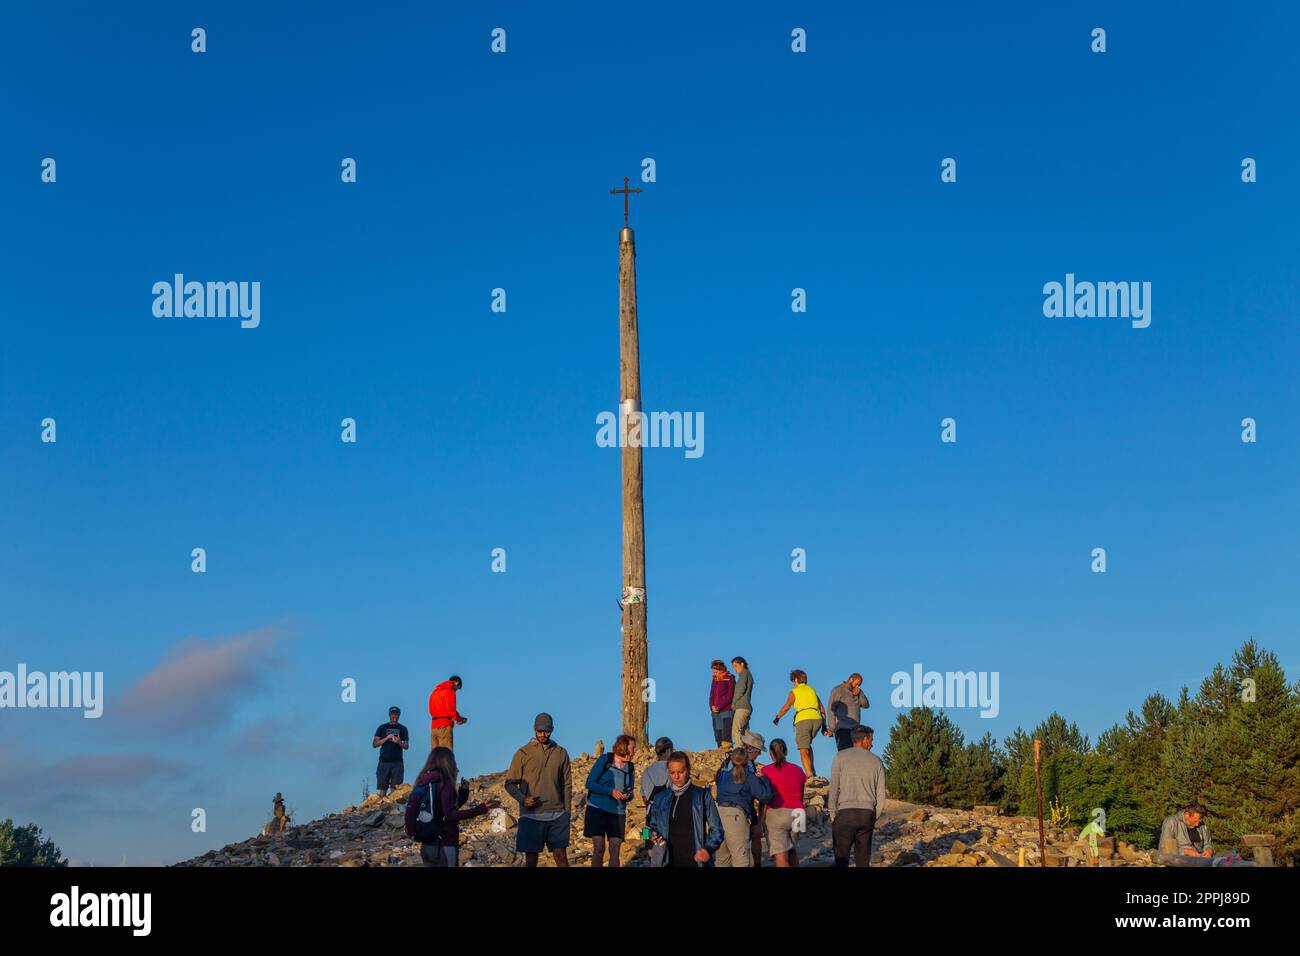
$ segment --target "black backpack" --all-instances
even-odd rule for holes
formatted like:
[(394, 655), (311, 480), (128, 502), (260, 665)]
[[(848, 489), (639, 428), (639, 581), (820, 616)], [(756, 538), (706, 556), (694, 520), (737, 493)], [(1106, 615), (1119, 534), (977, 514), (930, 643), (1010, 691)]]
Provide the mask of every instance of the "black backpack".
[(418, 799), (418, 808), (414, 832), (410, 835), (420, 844), (439, 843), (443, 837), (444, 821), (443, 813), (438, 793), (438, 784), (433, 780), (426, 784), (416, 788), (412, 796)]

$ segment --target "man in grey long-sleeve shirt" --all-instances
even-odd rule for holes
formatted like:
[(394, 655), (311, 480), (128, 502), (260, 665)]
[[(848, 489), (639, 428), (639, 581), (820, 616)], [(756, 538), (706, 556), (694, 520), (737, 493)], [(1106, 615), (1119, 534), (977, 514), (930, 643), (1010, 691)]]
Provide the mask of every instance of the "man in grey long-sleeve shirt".
[(732, 661), (732, 666), (736, 675), (736, 679), (732, 702), (733, 717), (732, 722), (732, 745), (737, 748), (742, 746), (741, 738), (749, 729), (749, 721), (752, 711), (753, 678), (745, 658), (737, 656)]
[(827, 710), (828, 714), (828, 728), (835, 737), (838, 751), (846, 750), (853, 745), (850, 736), (852, 729), (859, 725), (861, 710), (869, 708), (869, 701), (860, 689), (863, 679), (859, 673), (853, 673), (845, 682), (834, 687), (830, 693)]
[(832, 822), (832, 839), (835, 867), (847, 867), (851, 849), (858, 867), (869, 867), (873, 833), (877, 813), (882, 810), (887, 795), (884, 765), (871, 750), (874, 733), (871, 727), (859, 724), (850, 733), (852, 746), (837, 753), (832, 765), (829, 798), (829, 810)]
[[(1194, 802), (1180, 811), (1170, 815), (1163, 821), (1158, 844), (1158, 853), (1163, 857), (1191, 857), (1201, 859), (1213, 858), (1213, 849), (1205, 820), (1206, 810), (1200, 803)], [(1172, 862), (1187, 862), (1176, 859)]]

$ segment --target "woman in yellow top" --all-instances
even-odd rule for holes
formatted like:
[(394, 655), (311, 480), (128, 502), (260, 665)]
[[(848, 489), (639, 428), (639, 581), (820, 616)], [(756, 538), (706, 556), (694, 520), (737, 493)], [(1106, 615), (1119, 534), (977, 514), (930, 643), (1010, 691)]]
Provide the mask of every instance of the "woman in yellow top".
[(816, 692), (807, 682), (807, 676), (804, 671), (796, 669), (789, 674), (793, 687), (785, 703), (774, 719), (773, 724), (778, 724), (786, 712), (793, 707), (796, 744), (799, 750), (804, 770), (808, 777), (816, 777), (812, 751), (812, 741), (819, 731), (826, 736), (831, 736), (827, 728), (824, 708)]

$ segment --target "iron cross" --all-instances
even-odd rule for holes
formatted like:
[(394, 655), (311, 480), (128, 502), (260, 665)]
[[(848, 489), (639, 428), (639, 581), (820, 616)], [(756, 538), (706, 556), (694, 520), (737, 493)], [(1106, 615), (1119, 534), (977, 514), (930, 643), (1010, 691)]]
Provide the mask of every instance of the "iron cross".
[(625, 176), (623, 189), (611, 189), (610, 194), (622, 194), (624, 199), (624, 210), (625, 226), (628, 226), (628, 201), (630, 193), (639, 193), (643, 191), (640, 187), (628, 189), (629, 177)]

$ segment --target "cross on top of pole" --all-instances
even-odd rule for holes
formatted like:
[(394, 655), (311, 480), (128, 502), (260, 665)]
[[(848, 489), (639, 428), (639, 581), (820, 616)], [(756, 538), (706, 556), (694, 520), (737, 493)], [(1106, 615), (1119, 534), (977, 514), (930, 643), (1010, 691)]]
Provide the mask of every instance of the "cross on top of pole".
[(625, 176), (623, 189), (611, 189), (610, 194), (622, 194), (624, 201), (624, 210), (625, 226), (628, 226), (628, 201), (630, 193), (640, 193), (644, 190), (640, 188), (628, 188), (629, 177)]

